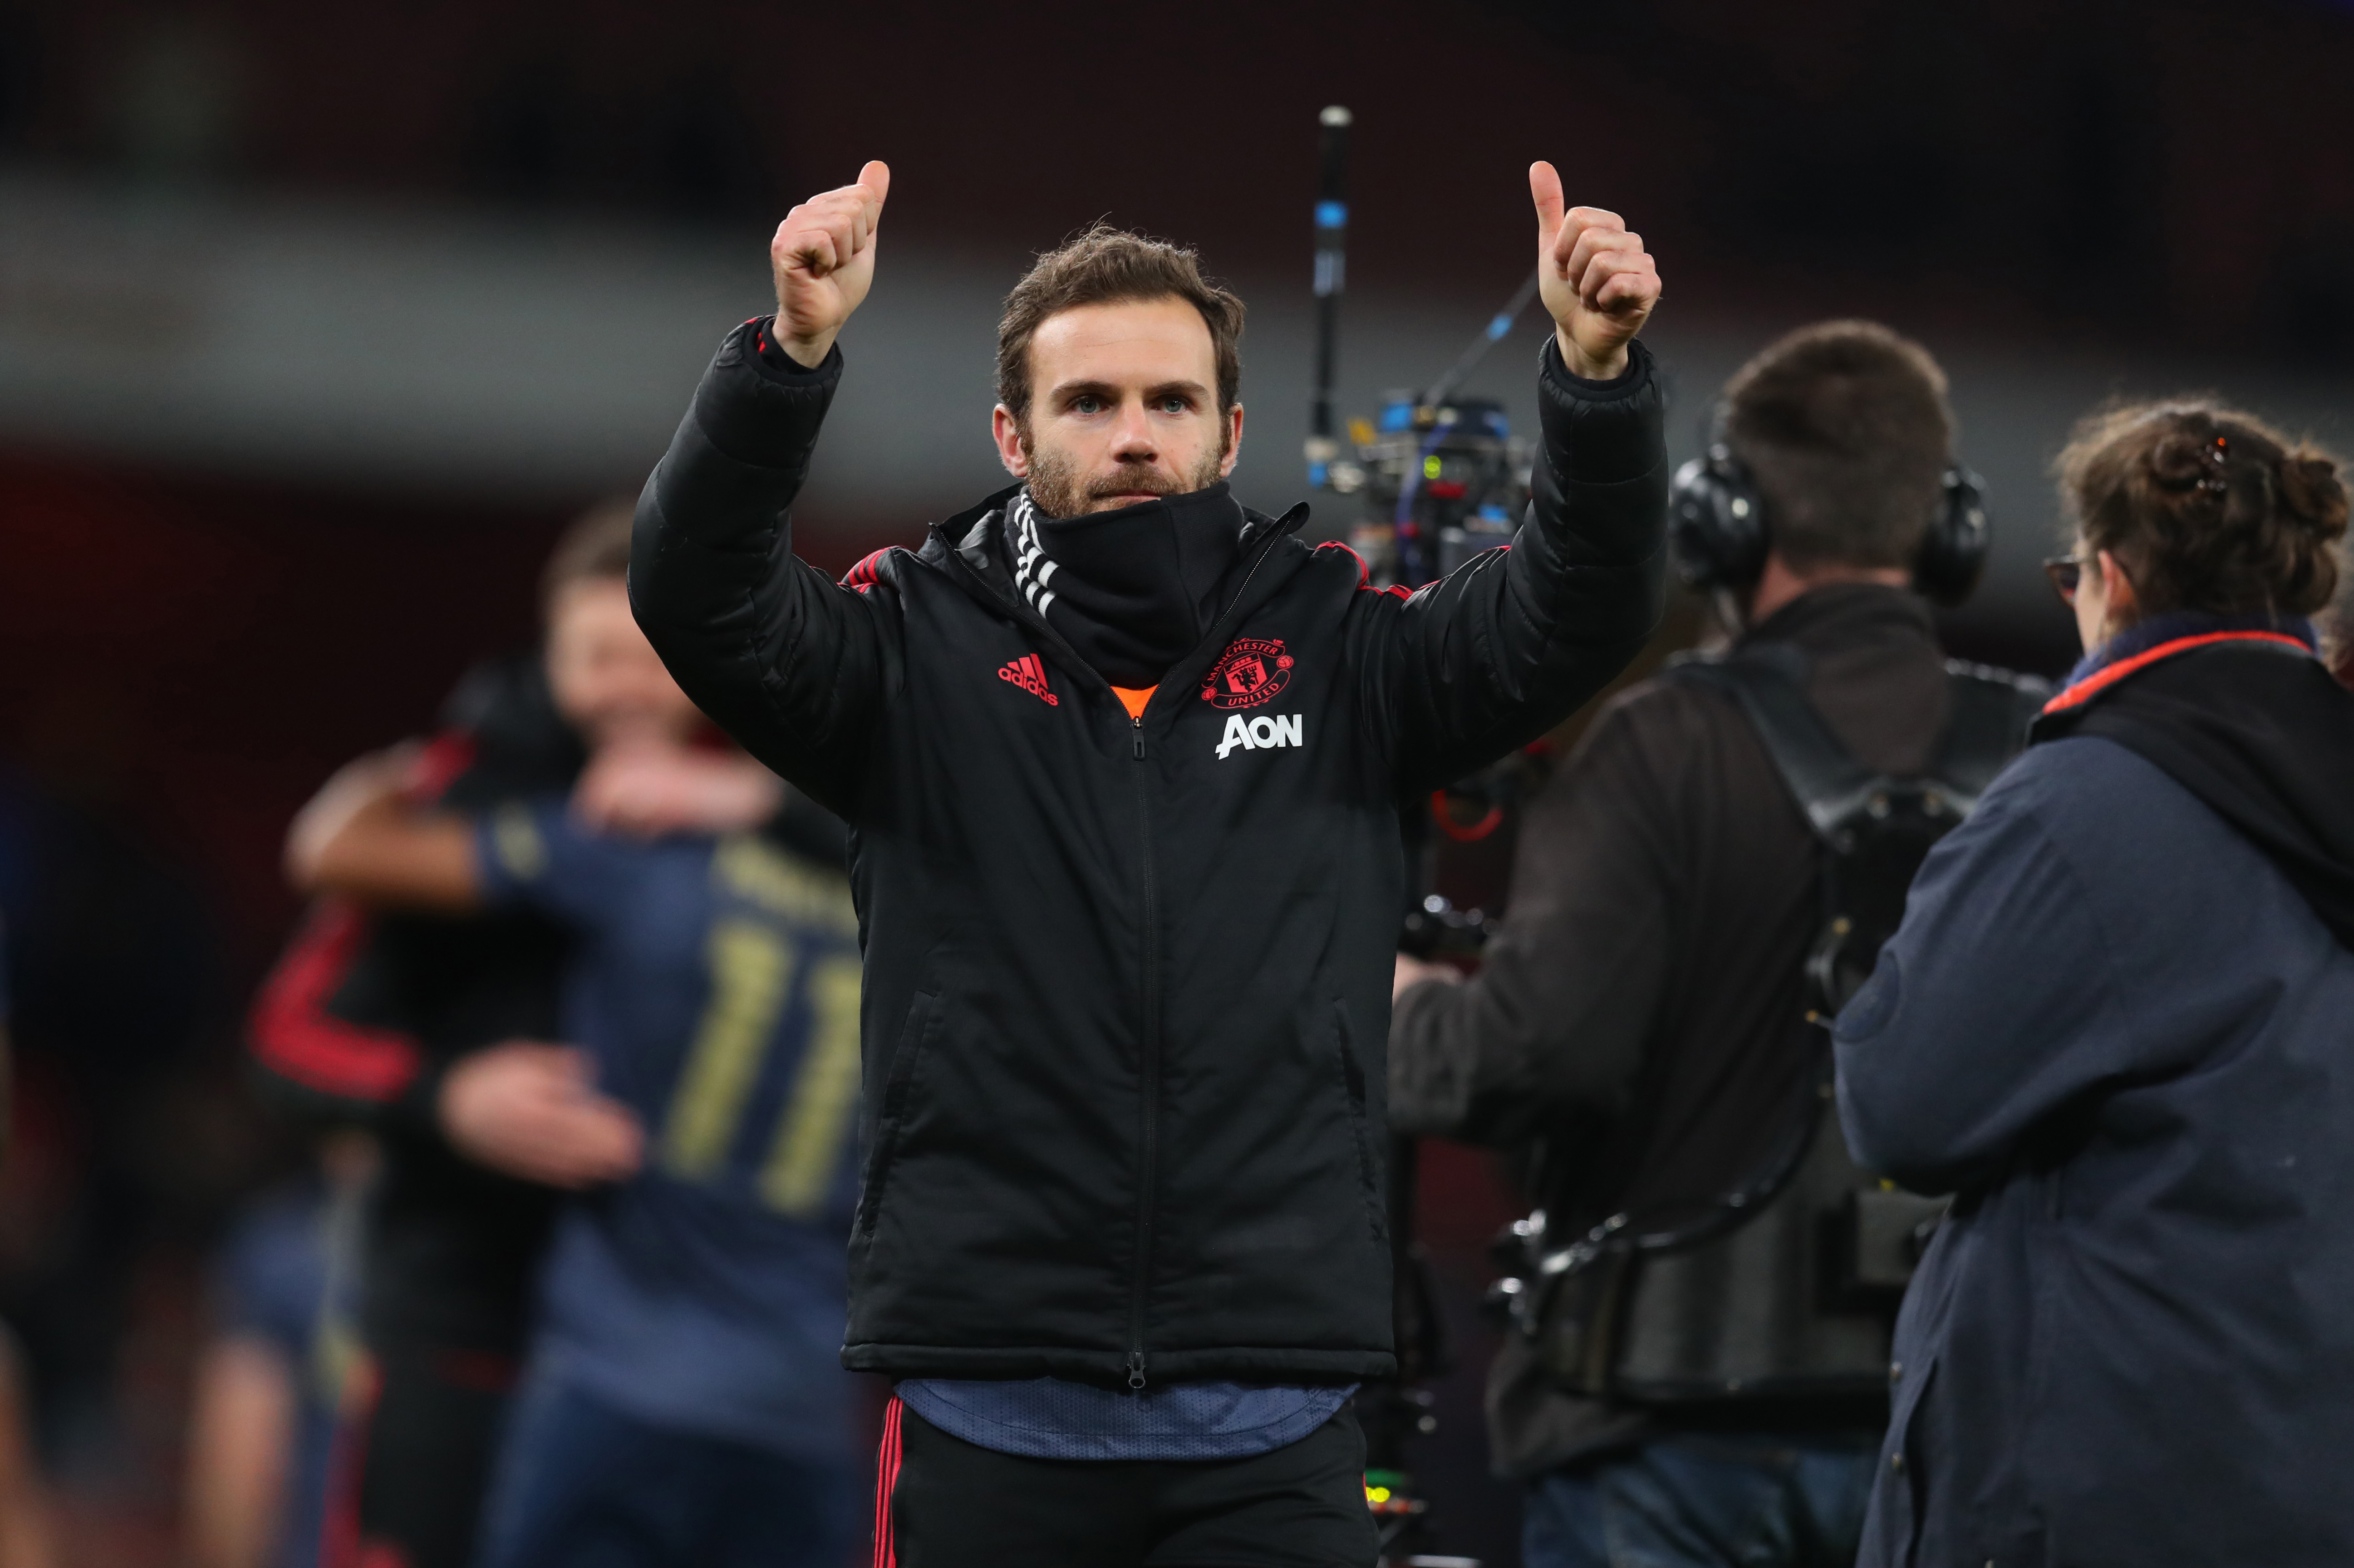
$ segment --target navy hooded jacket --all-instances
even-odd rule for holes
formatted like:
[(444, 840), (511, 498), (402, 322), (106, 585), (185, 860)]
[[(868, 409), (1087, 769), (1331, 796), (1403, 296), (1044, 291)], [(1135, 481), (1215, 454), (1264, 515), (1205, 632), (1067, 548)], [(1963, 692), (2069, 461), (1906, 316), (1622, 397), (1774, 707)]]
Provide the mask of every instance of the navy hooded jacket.
[[(1836, 1029), (1841, 1117), (1859, 1160), (1917, 1190), (1957, 1194), (1906, 1298), (1896, 1335), (1893, 1407), (1860, 1560), (1866, 1565), (2344, 1564), (2354, 1556), (2354, 956), (2259, 842), (2144, 754), (2089, 724), (2023, 755), (1923, 866), (1902, 928)], [(2226, 723), (2251, 710), (2229, 699), (2234, 683), (2290, 683), (2307, 705), (2354, 704), (2300, 651), (2200, 647), (2164, 665), (2220, 693)]]

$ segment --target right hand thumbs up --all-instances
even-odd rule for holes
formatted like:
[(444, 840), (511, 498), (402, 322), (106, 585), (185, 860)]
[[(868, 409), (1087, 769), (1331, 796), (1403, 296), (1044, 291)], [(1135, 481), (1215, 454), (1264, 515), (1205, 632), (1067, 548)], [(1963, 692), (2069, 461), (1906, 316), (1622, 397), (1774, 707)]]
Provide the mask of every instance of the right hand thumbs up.
[(797, 363), (812, 369), (823, 362), (842, 327), (863, 301), (872, 282), (877, 230), (890, 180), (887, 164), (871, 160), (861, 170), (858, 182), (822, 195), (792, 208), (772, 239), (771, 256), (779, 302), (775, 330), (779, 346)]

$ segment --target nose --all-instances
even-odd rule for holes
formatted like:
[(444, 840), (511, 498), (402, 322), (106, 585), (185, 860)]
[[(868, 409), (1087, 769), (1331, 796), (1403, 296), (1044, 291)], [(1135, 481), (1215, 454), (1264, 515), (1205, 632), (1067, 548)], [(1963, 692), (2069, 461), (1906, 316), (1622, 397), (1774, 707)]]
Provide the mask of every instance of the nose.
[(1158, 450), (1141, 399), (1130, 399), (1123, 404), (1112, 435), (1111, 456), (1120, 463), (1151, 462), (1157, 461)]

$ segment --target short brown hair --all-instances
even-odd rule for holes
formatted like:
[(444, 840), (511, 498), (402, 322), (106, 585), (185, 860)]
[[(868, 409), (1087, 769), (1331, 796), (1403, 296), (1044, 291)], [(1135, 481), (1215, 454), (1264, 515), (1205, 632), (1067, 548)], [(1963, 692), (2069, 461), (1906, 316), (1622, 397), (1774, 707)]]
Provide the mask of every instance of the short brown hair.
[(2227, 614), (2259, 612), (2311, 615), (2330, 603), (2340, 576), (2338, 543), (2349, 527), (2349, 496), (2334, 459), (2316, 446), (2292, 441), (2262, 420), (2203, 397), (2104, 408), (2084, 418), (2054, 464), (2064, 507), (2084, 546), (2115, 553), (2134, 585), (2137, 606), (2145, 616), (2179, 609)]
[(1085, 305), (1176, 298), (1194, 306), (1208, 328), (1214, 347), (1219, 410), (1223, 416), (1238, 399), (1240, 376), (1239, 342), (1244, 329), (1245, 305), (1235, 294), (1204, 279), (1194, 250), (1097, 223), (1055, 249), (1044, 253), (1006, 298), (999, 329), (997, 383), (998, 400), (1026, 428), (1033, 391), (1028, 353), (1038, 326), (1054, 314)]
[(560, 535), (542, 572), (541, 602), (544, 617), (565, 588), (577, 583), (599, 579), (625, 579), (629, 569), (635, 498), (614, 496), (599, 502), (579, 515)]
[(1794, 567), (1830, 563), (1872, 567), (1910, 567), (1943, 493), (1943, 477), (1952, 462), (1955, 431), (1944, 373), (1923, 346), (1874, 322), (1844, 319), (1802, 327), (1768, 346), (1734, 375), (1724, 392), (1724, 439), (1750, 472), (1765, 502), (1773, 547)]

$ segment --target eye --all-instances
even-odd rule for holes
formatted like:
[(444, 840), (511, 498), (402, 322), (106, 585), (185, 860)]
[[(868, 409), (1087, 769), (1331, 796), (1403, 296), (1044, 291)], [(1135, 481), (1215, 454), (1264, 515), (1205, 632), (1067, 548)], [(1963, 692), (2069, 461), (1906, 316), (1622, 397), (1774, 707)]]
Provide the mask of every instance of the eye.
[(1070, 406), (1073, 412), (1082, 415), (1092, 415), (1103, 411), (1105, 405), (1103, 399), (1094, 394), (1082, 394), (1073, 399)]
[(1169, 415), (1180, 415), (1190, 411), (1191, 400), (1181, 395), (1171, 394), (1161, 398), (1158, 406), (1161, 412)]

